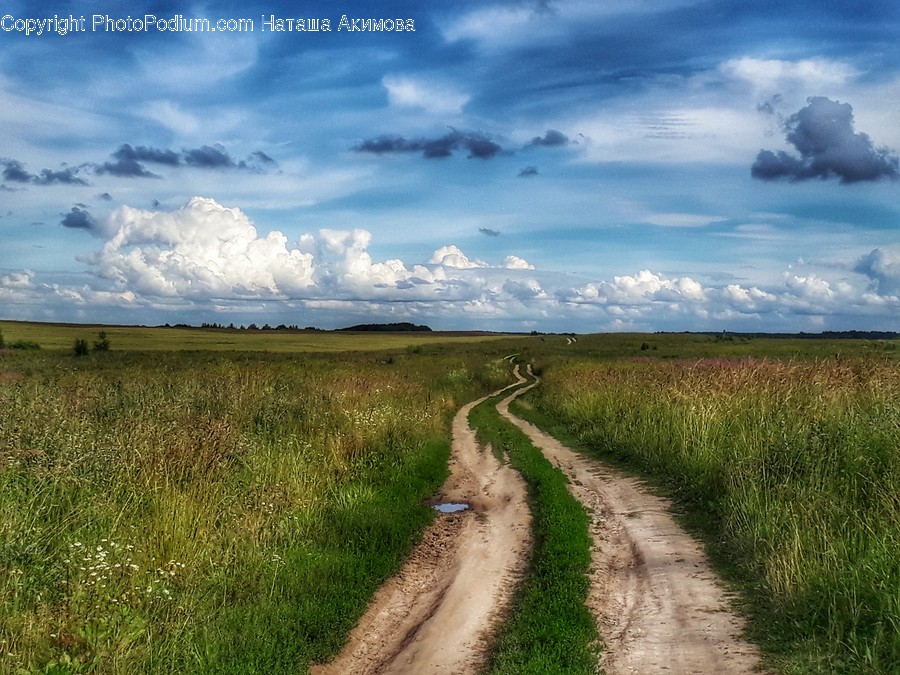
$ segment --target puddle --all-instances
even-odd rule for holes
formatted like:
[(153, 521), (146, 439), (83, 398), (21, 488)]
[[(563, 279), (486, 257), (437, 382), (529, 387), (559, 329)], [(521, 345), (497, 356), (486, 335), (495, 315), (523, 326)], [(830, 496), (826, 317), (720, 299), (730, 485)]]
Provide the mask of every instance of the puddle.
[(466, 503), (441, 503), (433, 505), (434, 509), (442, 513), (452, 513), (468, 509), (470, 505)]

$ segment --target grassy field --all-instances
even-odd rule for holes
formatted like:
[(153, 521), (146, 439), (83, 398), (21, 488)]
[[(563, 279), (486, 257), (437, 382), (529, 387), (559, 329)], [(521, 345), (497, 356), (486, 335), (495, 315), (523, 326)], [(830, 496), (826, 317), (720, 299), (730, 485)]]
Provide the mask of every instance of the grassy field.
[(433, 513), (422, 504), (445, 478), (449, 446), (448, 419), (459, 403), (508, 382), (508, 364), (477, 349), (450, 349), (435, 345), (419, 350), (329, 354), (280, 354), (171, 351), (163, 360), (148, 352), (104, 352), (77, 358), (69, 350), (8, 351), (0, 356), (0, 663), (0, 672), (204, 673), (299, 672), (334, 652), (379, 583), (397, 569), (403, 555)]
[[(900, 654), (900, 366), (897, 341), (735, 338), (700, 335), (490, 336), (127, 328), (0, 323), (5, 343), (38, 343), (41, 349), (0, 349), (0, 673), (295, 673), (335, 652), (379, 583), (393, 572), (433, 513), (422, 505), (447, 474), (450, 417), (460, 404), (510, 382), (508, 354), (536, 364), (545, 381), (528, 399), (532, 417), (587, 448), (663, 482), (691, 521), (703, 530), (718, 563), (744, 587), (755, 634), (784, 673), (896, 672)], [(592, 635), (570, 604), (583, 590), (584, 513), (568, 513), (561, 475), (484, 405), (473, 417), (487, 438), (502, 446), (532, 485), (538, 546), (510, 625), (505, 628), (493, 667), (510, 673), (560, 656), (589, 669)], [(92, 344), (102, 329), (112, 349), (74, 356), (76, 338)], [(563, 635), (583, 646), (556, 655), (544, 647)], [(540, 519), (542, 509), (563, 519)], [(545, 584), (562, 580), (565, 592)]]
[(650, 348), (616, 360), (603, 353), (601, 338), (587, 338), (585, 353), (545, 358), (542, 363), (543, 385), (529, 398), (545, 425), (558, 424), (561, 432), (598, 455), (622, 462), (660, 481), (705, 533), (716, 557), (744, 587), (756, 638), (762, 641), (780, 670), (791, 673), (854, 672), (895, 673), (900, 665), (900, 365), (894, 343), (815, 343), (789, 360), (772, 358), (771, 345), (708, 344), (701, 358), (691, 343), (684, 344), (681, 358), (675, 344), (660, 345), (658, 359)]
[(71, 350), (77, 339), (85, 339), (90, 345), (95, 342), (100, 331), (106, 332), (114, 350), (178, 351), (187, 350), (210, 351), (328, 352), (365, 351), (392, 349), (440, 344), (454, 344), (496, 340), (504, 336), (493, 334), (482, 335), (420, 332), (389, 333), (375, 332), (338, 332), (310, 330), (240, 330), (182, 327), (113, 326), (0, 321), (0, 330), (7, 344), (22, 342), (38, 345), (41, 349), (56, 350)]

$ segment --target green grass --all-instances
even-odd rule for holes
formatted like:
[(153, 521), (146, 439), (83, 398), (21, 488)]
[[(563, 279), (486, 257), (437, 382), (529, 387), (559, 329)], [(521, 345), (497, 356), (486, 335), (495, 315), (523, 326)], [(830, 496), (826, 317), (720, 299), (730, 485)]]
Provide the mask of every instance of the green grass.
[(471, 344), (502, 339), (500, 335), (489, 335), (416, 332), (390, 333), (368, 332), (332, 332), (309, 330), (237, 330), (200, 328), (87, 325), (0, 321), (0, 331), (8, 347), (17, 342), (39, 346), (43, 349), (72, 351), (76, 339), (84, 339), (92, 346), (101, 330), (108, 334), (112, 350), (136, 350), (163, 351), (180, 350), (298, 352), (337, 352), (419, 348), (435, 345)]
[(150, 352), (107, 352), (80, 358), (63, 351), (9, 352), (0, 355), (0, 660), (0, 673), (28, 672), (91, 673), (299, 672), (334, 653), (380, 583), (399, 568), (405, 553), (434, 513), (423, 504), (446, 477), (450, 418), (459, 403), (507, 382), (507, 370), (476, 352), (433, 345), (416, 353), (270, 354), (172, 351), (162, 360)]
[(595, 622), (585, 605), (589, 588), (586, 574), (590, 563), (590, 538), (587, 531), (589, 519), (582, 506), (567, 490), (567, 480), (519, 430), (501, 418), (494, 407), (505, 394), (478, 405), (469, 415), (481, 441), (506, 452), (512, 465), (521, 472), (528, 485), (533, 518), (534, 545), (527, 575), (499, 635), (493, 651), (490, 673), (594, 673), (596, 669), (598, 641)]
[[(540, 366), (545, 383), (529, 397), (537, 412), (562, 423), (573, 438), (645, 474), (662, 478), (682, 504), (703, 515), (713, 553), (733, 569), (745, 586), (756, 633), (783, 672), (894, 672), (900, 659), (900, 571), (898, 567), (900, 389), (897, 341), (771, 339), (725, 340), (693, 335), (620, 335), (515, 337), (129, 328), (0, 322), (4, 343), (39, 343), (41, 350), (0, 349), (0, 673), (37, 672), (80, 673), (297, 672), (335, 652), (381, 580), (394, 571), (432, 512), (421, 505), (445, 476), (450, 417), (460, 404), (508, 382), (508, 365), (499, 358), (516, 353)], [(584, 607), (587, 522), (565, 490), (564, 480), (519, 433), (482, 405), (472, 417), (528, 478), (538, 513), (533, 571), (504, 630), (493, 666), (500, 672), (578, 672), (591, 668), (593, 639)], [(106, 330), (113, 350), (76, 358), (71, 348), (78, 337), (92, 343)]]
[(900, 661), (900, 389), (900, 373), (895, 360), (872, 354), (801, 362), (749, 359), (584, 361), (547, 359), (543, 369), (544, 383), (529, 399), (538, 411), (562, 424), (580, 443), (664, 482), (697, 524), (703, 524), (713, 555), (743, 583), (754, 637), (763, 644), (776, 668), (787, 673), (896, 672)]

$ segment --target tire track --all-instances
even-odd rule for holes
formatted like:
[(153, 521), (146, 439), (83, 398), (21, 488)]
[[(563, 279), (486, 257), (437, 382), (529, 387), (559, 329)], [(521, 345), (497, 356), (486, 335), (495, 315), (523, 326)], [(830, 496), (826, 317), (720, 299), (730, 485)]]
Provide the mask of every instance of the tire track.
[(699, 543), (683, 531), (672, 518), (667, 500), (649, 494), (639, 481), (597, 461), (583, 457), (533, 425), (512, 415), (508, 409), (509, 402), (539, 384), (529, 365), (528, 374), (535, 378), (533, 383), (516, 391), (498, 406), (499, 413), (524, 432), (546, 457), (569, 477), (569, 489), (591, 515), (592, 557), (591, 588), (588, 604), (598, 621), (598, 630), (607, 644), (600, 665), (608, 675), (631, 673), (722, 673), (739, 674), (760, 672), (758, 650), (742, 638), (743, 622), (729, 609), (728, 596), (715, 576)]
[(508, 605), (514, 589), (523, 572), (531, 539), (531, 519), (524, 480), (514, 469), (497, 461), (489, 448), (480, 448), (468, 423), (468, 414), (474, 406), (525, 381), (515, 370), (518, 382), (460, 408), (453, 421), (451, 475), (441, 490), (441, 501), (466, 502), (470, 509), (437, 517), (413, 551), (399, 574), (386, 582), (377, 592), (374, 601), (352, 632), (344, 650), (331, 663), (310, 668), (311, 675), (411, 673), (475, 673), (484, 665), (493, 628)]

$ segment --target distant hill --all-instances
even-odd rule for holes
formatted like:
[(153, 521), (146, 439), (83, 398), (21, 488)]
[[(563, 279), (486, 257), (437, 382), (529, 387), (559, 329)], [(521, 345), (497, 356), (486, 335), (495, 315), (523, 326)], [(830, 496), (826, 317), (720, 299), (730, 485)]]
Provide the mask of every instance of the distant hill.
[(338, 331), (359, 332), (432, 332), (431, 328), (425, 325), (417, 325), (407, 322), (399, 322), (397, 323), (375, 324), (362, 324), (340, 329)]

